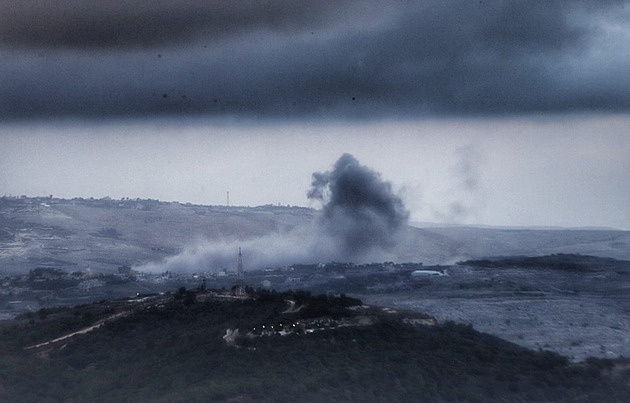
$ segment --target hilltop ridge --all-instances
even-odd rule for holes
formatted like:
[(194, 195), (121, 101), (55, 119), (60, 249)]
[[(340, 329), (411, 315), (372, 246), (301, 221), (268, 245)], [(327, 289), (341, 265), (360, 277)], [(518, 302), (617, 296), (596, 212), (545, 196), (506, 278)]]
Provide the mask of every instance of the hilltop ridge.
[(453, 322), (437, 323), (431, 316), (392, 309), (366, 306), (359, 300), (342, 296), (313, 296), (306, 292), (249, 291), (249, 297), (241, 298), (216, 290), (188, 290), (180, 288), (176, 293), (100, 302), (76, 307), (45, 310), (0, 323), (0, 372), (3, 377), (0, 399), (34, 401), (45, 399), (53, 401), (89, 400), (94, 401), (194, 401), (198, 400), (255, 402), (283, 401), (299, 396), (300, 401), (415, 401), (440, 402), (444, 401), (495, 402), (518, 401), (596, 401), (623, 402), (630, 392), (628, 371), (624, 360), (590, 360), (582, 364), (572, 364), (565, 358), (549, 352), (535, 352)]

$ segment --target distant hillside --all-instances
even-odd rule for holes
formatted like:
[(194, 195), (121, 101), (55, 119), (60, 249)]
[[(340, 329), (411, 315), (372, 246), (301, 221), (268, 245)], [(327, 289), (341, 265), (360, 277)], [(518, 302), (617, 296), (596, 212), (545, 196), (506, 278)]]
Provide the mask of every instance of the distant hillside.
[[(70, 271), (89, 269), (105, 272), (113, 272), (120, 266), (160, 261), (166, 257), (178, 254), (186, 247), (196, 244), (251, 239), (272, 234), (283, 235), (298, 229), (301, 234), (310, 234), (317, 211), (309, 208), (272, 206), (245, 207), (205, 206), (148, 200), (75, 199), (69, 200), (49, 198), (0, 198), (0, 274), (27, 273), (36, 267), (52, 267)], [(630, 231), (604, 230), (537, 230), (454, 227), (416, 228), (408, 225), (402, 241), (387, 258), (399, 262), (423, 262), (427, 264), (447, 264), (462, 260), (481, 258), (488, 256), (537, 255), (560, 253), (573, 253), (630, 260)]]
[(555, 229), (551, 230), (529, 229), (494, 229), (467, 227), (437, 227), (433, 228), (416, 229), (424, 233), (423, 237), (440, 240), (435, 250), (442, 252), (449, 251), (451, 259), (449, 263), (455, 262), (456, 258), (460, 260), (490, 256), (523, 255), (543, 255), (563, 253), (570, 253), (614, 258), (621, 260), (630, 260), (630, 231), (608, 230), (581, 230)]
[(0, 386), (0, 401), (169, 401), (270, 402), (295, 400), (303, 402), (337, 401), (368, 402), (415, 401), (432, 402), (458, 401), (471, 402), (625, 402), (630, 392), (627, 360), (590, 360), (583, 364), (570, 364), (567, 359), (549, 352), (534, 352), (465, 326), (451, 323), (439, 324), (426, 315), (365, 306), (359, 300), (343, 297), (312, 296), (304, 292), (277, 293), (272, 291), (254, 293), (248, 298), (236, 298), (220, 292), (190, 291), (183, 288), (173, 294), (128, 300), (108, 301), (72, 308), (45, 310), (0, 323)]
[(56, 267), (68, 270), (82, 270), (89, 267), (100, 271), (114, 271), (119, 266), (159, 260), (167, 256), (177, 254), (186, 246), (199, 241), (243, 240), (273, 233), (282, 234), (297, 228), (310, 225), (314, 215), (314, 210), (298, 207), (278, 207), (274, 206), (246, 207), (208, 206), (162, 202), (155, 200), (115, 200), (24, 198), (0, 198), (0, 273), (25, 273), (38, 266)]
[(630, 274), (630, 261), (621, 261), (609, 258), (604, 258), (589, 256), (566, 254), (551, 255), (532, 257), (523, 256), (501, 257), (495, 257), (479, 260), (473, 260), (462, 262), (458, 262), (459, 265), (488, 268), (539, 268), (579, 273), (594, 272), (615, 272), (624, 275)]

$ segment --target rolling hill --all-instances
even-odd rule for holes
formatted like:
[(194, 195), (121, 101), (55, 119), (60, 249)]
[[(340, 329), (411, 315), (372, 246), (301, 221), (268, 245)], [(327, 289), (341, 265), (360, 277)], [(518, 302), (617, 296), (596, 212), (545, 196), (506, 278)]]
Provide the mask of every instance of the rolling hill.
[[(35, 267), (53, 267), (69, 271), (91, 269), (102, 272), (113, 272), (120, 266), (156, 262), (179, 253), (188, 246), (195, 244), (249, 240), (268, 235), (293, 236), (297, 233), (306, 236), (311, 233), (318, 211), (309, 208), (272, 206), (244, 207), (206, 206), (148, 200), (74, 199), (70, 200), (49, 198), (14, 198), (2, 197), (0, 201), (0, 274), (26, 273)], [(626, 260), (630, 259), (630, 232), (614, 230), (562, 230), (477, 228), (456, 226), (423, 228), (406, 226), (402, 240), (388, 257), (395, 261), (412, 261), (433, 264), (452, 263), (459, 260), (502, 255), (540, 255), (556, 253), (578, 253)]]

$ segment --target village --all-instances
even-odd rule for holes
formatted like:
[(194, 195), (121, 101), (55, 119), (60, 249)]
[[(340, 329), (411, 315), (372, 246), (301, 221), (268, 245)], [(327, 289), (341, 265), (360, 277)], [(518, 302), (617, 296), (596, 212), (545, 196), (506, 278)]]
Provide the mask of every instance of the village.
[[(9, 319), (26, 312), (34, 312), (40, 309), (58, 306), (72, 306), (112, 298), (127, 298), (132, 296), (173, 292), (182, 286), (189, 289), (211, 288), (231, 291), (239, 280), (237, 270), (231, 269), (193, 273), (178, 273), (174, 272), (150, 273), (138, 271), (129, 266), (120, 266), (116, 273), (107, 274), (97, 272), (89, 268), (83, 270), (67, 271), (56, 268), (36, 268), (23, 275), (7, 276), (0, 278), (0, 320)], [(244, 284), (253, 289), (273, 289), (279, 291), (293, 289), (306, 289), (323, 293), (338, 293), (354, 287), (347, 281), (349, 277), (355, 280), (351, 283), (359, 285), (366, 281), (375, 282), (377, 278), (385, 277), (402, 281), (408, 281), (412, 279), (411, 273), (422, 267), (422, 263), (412, 264), (376, 263), (372, 264), (356, 265), (349, 263), (322, 263), (311, 265), (296, 265), (245, 272)], [(340, 284), (346, 284), (342, 289), (338, 290)]]

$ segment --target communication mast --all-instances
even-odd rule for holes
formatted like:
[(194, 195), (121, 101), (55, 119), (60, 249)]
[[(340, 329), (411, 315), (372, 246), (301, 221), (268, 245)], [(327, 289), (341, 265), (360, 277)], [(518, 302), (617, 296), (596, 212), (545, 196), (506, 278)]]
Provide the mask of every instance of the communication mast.
[(229, 190), (227, 193), (227, 207), (230, 207), (229, 194)]
[(237, 296), (241, 296), (245, 295), (244, 284), (244, 273), (241, 248), (239, 247), (238, 259), (237, 268), (237, 279), (236, 294)]

